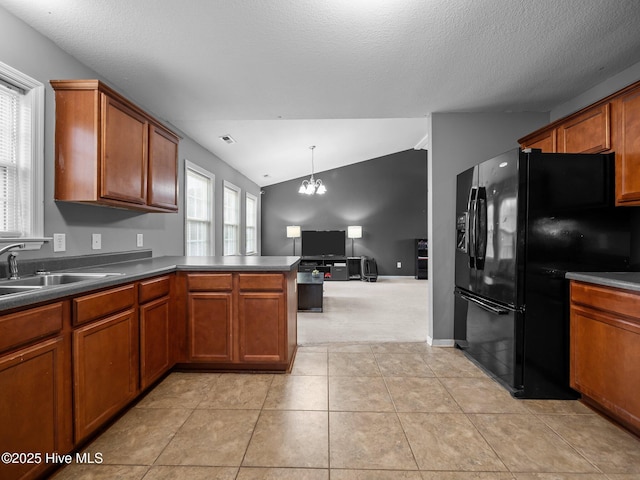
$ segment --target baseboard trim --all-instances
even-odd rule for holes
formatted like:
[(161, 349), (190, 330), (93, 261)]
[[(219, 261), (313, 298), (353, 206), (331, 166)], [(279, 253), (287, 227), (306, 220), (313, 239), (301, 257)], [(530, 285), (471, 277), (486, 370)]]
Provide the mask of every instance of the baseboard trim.
[(427, 342), (430, 346), (439, 347), (454, 347), (455, 345), (455, 340), (451, 339), (435, 339), (430, 336), (427, 336)]

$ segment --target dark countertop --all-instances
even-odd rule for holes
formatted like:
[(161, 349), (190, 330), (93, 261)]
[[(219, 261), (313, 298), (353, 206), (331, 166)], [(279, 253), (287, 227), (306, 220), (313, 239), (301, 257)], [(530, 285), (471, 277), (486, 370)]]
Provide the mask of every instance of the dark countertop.
[(200, 257), (166, 256), (148, 258), (76, 269), (65, 269), (61, 271), (70, 272), (118, 273), (118, 275), (97, 278), (93, 280), (50, 286), (35, 290), (7, 295), (0, 295), (0, 313), (5, 310), (26, 306), (82, 293), (111, 286), (115, 286), (154, 276), (180, 271), (222, 271), (233, 272), (240, 271), (263, 272), (289, 272), (296, 269), (301, 257), (291, 256), (256, 256)]
[(640, 272), (567, 272), (566, 277), (567, 279), (580, 281), (598, 285), (636, 291), (640, 291)]

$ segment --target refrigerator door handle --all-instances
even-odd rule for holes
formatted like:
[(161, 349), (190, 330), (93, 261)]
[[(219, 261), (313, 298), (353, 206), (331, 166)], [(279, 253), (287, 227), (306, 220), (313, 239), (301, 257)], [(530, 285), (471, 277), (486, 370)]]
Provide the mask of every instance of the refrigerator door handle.
[(469, 253), (469, 265), (471, 268), (475, 268), (476, 247), (476, 226), (477, 204), (477, 188), (472, 188), (469, 194), (468, 209), (469, 213), (467, 221), (468, 221), (467, 238), (467, 250)]
[(505, 315), (509, 313), (509, 310), (502, 308), (501, 307), (484, 302), (474, 297), (470, 296), (460, 291), (456, 293), (458, 293), (464, 300), (468, 301), (489, 312), (498, 315)]
[(487, 204), (487, 196), (485, 187), (479, 187), (477, 195), (476, 208), (476, 212), (475, 216), (477, 225), (474, 229), (475, 233), (475, 240), (476, 244), (475, 248), (476, 262), (476, 268), (480, 270), (484, 269), (484, 264), (487, 247), (488, 233)]

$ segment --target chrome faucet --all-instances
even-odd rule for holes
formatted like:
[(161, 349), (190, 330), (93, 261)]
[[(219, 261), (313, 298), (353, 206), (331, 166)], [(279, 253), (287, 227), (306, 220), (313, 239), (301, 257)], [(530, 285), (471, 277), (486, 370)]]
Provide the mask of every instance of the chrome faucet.
[[(18, 271), (17, 257), (17, 253), (11, 252), (8, 257), (9, 273), (9, 279), (13, 280), (19, 278)], [(9, 252), (15, 249), (21, 249), (25, 247), (25, 243), (14, 243), (16, 244), (11, 244), (4, 247), (0, 248), (0, 255), (6, 252)]]

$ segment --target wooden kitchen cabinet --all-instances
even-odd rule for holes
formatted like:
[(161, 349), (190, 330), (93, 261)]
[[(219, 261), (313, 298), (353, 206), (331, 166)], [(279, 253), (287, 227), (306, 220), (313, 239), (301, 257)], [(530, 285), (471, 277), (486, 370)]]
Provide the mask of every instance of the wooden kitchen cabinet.
[(191, 362), (210, 364), (212, 368), (227, 369), (247, 369), (287, 370), (292, 362), (297, 344), (296, 315), (296, 303), (289, 309), (287, 298), (295, 292), (295, 272), (288, 273), (189, 273), (185, 278), (187, 294), (187, 345), (188, 353), (185, 366)]
[(608, 102), (588, 109), (572, 117), (557, 127), (557, 152), (562, 153), (599, 153), (609, 151), (611, 147), (611, 114), (610, 103)]
[[(72, 423), (70, 347), (68, 335), (64, 329), (69, 327), (69, 301), (59, 301), (50, 304), (0, 316), (0, 390), (2, 397), (0, 412), (0, 452), (28, 453), (65, 452), (73, 447)], [(52, 466), (46, 464), (43, 457), (40, 462), (31, 463), (0, 464), (0, 479), (29, 479), (41, 477)]]
[(138, 317), (134, 296), (130, 296), (135, 285), (129, 285), (74, 299), (74, 323), (82, 325), (72, 332), (73, 358), (74, 430), (76, 443), (81, 442), (133, 400), (138, 393), (139, 359), (138, 332)]
[(618, 205), (640, 205), (640, 86), (621, 96), (615, 100), (615, 105), (618, 115), (617, 120), (616, 171), (616, 196)]
[(582, 393), (584, 401), (603, 411), (636, 433), (640, 433), (640, 398), (637, 394), (637, 387), (640, 382), (640, 293), (624, 290), (571, 281), (570, 343), (570, 377), (571, 387)]
[(177, 212), (177, 151), (179, 138), (144, 111), (98, 80), (51, 80), (56, 93), (55, 172), (55, 200), (88, 203), (153, 212)]
[(540, 149), (544, 153), (556, 153), (556, 129), (552, 128), (548, 128), (537, 132), (531, 136), (521, 139), (521, 148), (525, 149), (526, 148)]
[(139, 287), (140, 349), (140, 377), (141, 389), (145, 389), (170, 369), (173, 365), (171, 337), (171, 307), (170, 290), (171, 276), (164, 276), (157, 278), (141, 281)]

